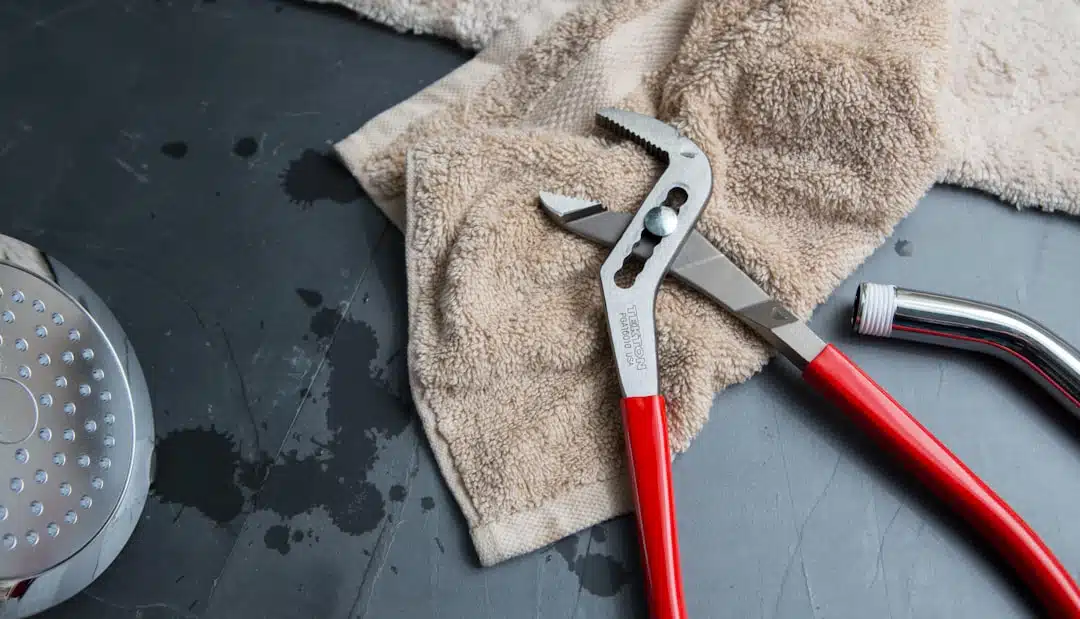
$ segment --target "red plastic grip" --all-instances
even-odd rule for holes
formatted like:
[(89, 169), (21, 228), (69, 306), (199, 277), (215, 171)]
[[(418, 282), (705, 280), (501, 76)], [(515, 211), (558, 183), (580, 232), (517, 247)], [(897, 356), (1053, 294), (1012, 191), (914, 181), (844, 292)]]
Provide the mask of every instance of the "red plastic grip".
[(884, 448), (899, 459), (917, 479), (987, 541), (1015, 571), (1041, 602), (1049, 616), (1060, 619), (1080, 619), (1080, 591), (1072, 578), (1046, 545), (1009, 505), (994, 492), (909, 413), (840, 351), (830, 344), (804, 369), (803, 378), (850, 414), (856, 423)]
[(622, 412), (635, 505), (637, 522), (645, 571), (651, 619), (685, 619), (686, 615), (679, 555), (669, 445), (666, 421), (666, 406), (663, 396), (626, 397), (622, 401)]

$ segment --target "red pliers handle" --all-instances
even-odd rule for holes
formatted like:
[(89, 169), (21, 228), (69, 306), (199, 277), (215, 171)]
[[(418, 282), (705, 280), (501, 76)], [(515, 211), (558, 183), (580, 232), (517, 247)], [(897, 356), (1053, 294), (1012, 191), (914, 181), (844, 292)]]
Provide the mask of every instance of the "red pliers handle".
[(668, 437), (665, 400), (661, 395), (623, 398), (621, 406), (634, 503), (652, 619), (682, 619), (686, 617), (678, 542), (675, 504), (670, 464), (671, 460)]
[(1080, 591), (1072, 577), (1038, 536), (1013, 509), (981, 480), (909, 413), (841, 352), (829, 344), (804, 369), (803, 376), (806, 381), (848, 413), (852, 421), (907, 468), (909, 472), (988, 542), (1040, 600), (1049, 616), (1058, 619), (1080, 619)]

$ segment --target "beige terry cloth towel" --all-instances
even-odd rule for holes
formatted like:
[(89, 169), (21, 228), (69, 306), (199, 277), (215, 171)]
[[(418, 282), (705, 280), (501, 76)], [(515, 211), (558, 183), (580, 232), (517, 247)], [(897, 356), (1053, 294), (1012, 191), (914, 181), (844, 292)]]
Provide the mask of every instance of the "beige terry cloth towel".
[(530, 12), (534, 6), (545, 3), (550, 0), (309, 0), (316, 3), (341, 5), (350, 9), (362, 16), (402, 32), (433, 35), (454, 40), (466, 48), (479, 49), (488, 45), (496, 35), (506, 27)]
[[(714, 166), (715, 187), (697, 228), (803, 318), (885, 238), (934, 181), (941, 130), (935, 100), (945, 77), (946, 9), (942, 0), (793, 0), (787, 1), (601, 0), (567, 12), (484, 86), (413, 123), (406, 131), (357, 159), (352, 139), (340, 149), (369, 192), (381, 200), (404, 193), (408, 287), (410, 383), (423, 426), (444, 475), (467, 519), (480, 560), (486, 566), (535, 549), (630, 509), (618, 408), (619, 393), (601, 305), (597, 270), (607, 251), (557, 228), (539, 210), (538, 191), (548, 190), (599, 199), (614, 210), (636, 208), (660, 172), (659, 164), (636, 145), (608, 138), (596, 130), (592, 115), (602, 105), (615, 104), (670, 120), (705, 150)], [(715, 392), (754, 374), (769, 358), (766, 347), (715, 305), (673, 281), (663, 285), (657, 304), (661, 390), (668, 400), (673, 447), (683, 451), (706, 421)]]
[(950, 78), (941, 100), (945, 147), (940, 181), (980, 189), (1019, 207), (1035, 207), (1080, 215), (1080, 97), (1080, 3), (1076, 0), (952, 0)]
[[(1075, 0), (1040, 0), (1032, 3), (1013, 0), (947, 0), (949, 27), (949, 76), (940, 92), (943, 144), (938, 181), (985, 191), (1019, 207), (1034, 207), (1080, 214), (1080, 122), (1080, 25), (1080, 3)], [(439, 32), (469, 47), (486, 46), (476, 58), (408, 100), (381, 114), (338, 145), (339, 152), (365, 185), (371, 184), (362, 168), (386, 155), (390, 144), (413, 123), (446, 107), (449, 102), (470, 95), (503, 71), (533, 44), (537, 37), (568, 11), (597, 0), (447, 0), (425, 4), (449, 23), (475, 23), (476, 8), (483, 5), (483, 36), (464, 35), (445, 29)], [(424, 29), (425, 13), (406, 0), (368, 0), (362, 12), (370, 17), (392, 13), (401, 21)], [(371, 193), (374, 200), (400, 228), (404, 225), (404, 184), (399, 182), (387, 193)], [(630, 55), (607, 58), (609, 75), (635, 60)], [(678, 44), (680, 32), (651, 45), (663, 45), (666, 58)], [(404, 178), (404, 159), (397, 157), (398, 178)], [(360, 10), (357, 0), (323, 0), (344, 3)], [(611, 84), (596, 87), (603, 93)]]

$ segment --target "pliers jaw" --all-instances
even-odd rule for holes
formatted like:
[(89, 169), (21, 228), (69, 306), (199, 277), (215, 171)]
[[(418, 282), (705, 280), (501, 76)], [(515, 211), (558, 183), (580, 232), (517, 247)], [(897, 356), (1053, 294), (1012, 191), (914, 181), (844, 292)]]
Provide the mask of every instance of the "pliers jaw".
[[(618, 109), (603, 109), (598, 114), (600, 122), (642, 145), (651, 153), (667, 162), (666, 169), (633, 216), (600, 269), (600, 275), (610, 337), (623, 393), (627, 398), (659, 394), (655, 324), (655, 301), (658, 290), (673, 261), (694, 228), (711, 193), (712, 173), (707, 157), (694, 142), (680, 135), (675, 128), (654, 118)], [(652, 249), (636, 274), (622, 278), (618, 274), (634, 260), (635, 249), (643, 242)]]

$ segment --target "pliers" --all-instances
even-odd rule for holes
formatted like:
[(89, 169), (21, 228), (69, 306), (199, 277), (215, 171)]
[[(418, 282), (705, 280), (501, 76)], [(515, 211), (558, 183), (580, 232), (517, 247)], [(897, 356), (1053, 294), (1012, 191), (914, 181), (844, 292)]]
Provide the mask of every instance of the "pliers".
[[(609, 334), (624, 397), (621, 404), (638, 530), (641, 543), (652, 619), (685, 619), (686, 613), (680, 567), (664, 397), (659, 393), (654, 308), (660, 282), (669, 272), (738, 318), (797, 367), (804, 380), (839, 407), (884, 450), (898, 459), (908, 472), (995, 549), (1054, 618), (1080, 619), (1080, 589), (1053, 553), (1016, 512), (908, 412), (836, 347), (829, 345), (694, 229), (712, 191), (712, 172), (707, 156), (695, 143), (659, 119), (609, 107), (598, 112), (598, 123), (614, 128), (668, 164), (664, 172), (635, 213), (609, 212), (601, 203), (544, 192), (540, 196), (543, 209), (560, 227), (601, 245), (614, 247), (599, 270)], [(627, 272), (636, 262), (641, 272)]]

